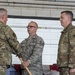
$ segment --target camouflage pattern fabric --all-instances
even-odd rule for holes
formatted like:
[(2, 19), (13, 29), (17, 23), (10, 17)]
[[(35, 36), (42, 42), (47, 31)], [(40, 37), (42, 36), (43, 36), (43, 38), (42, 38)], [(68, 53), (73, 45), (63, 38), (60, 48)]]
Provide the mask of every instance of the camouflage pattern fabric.
[(0, 66), (0, 75), (6, 75), (6, 66)]
[[(61, 35), (60, 38), (58, 48), (58, 56), (57, 63), (59, 67), (68, 67), (75, 68), (75, 27), (70, 24), (71, 25), (67, 25), (69, 26), (67, 27), (63, 30)], [(62, 75), (66, 75), (68, 74), (64, 74)]]
[(69, 70), (68, 68), (60, 68), (60, 75), (70, 75)]
[[(42, 75), (42, 53), (44, 45), (44, 42), (42, 38), (37, 35), (33, 36), (31, 36), (24, 40), (24, 42), (23, 40), (21, 44), (23, 52), (22, 55), (23, 53), (23, 60), (28, 60), (30, 63), (29, 67), (28, 67), (30, 71), (32, 74), (33, 75)], [(24, 74), (25, 75), (29, 75), (24, 73), (26, 73), (27, 72), (23, 72)], [(23, 71), (25, 71), (24, 69)]]
[[(41, 71), (38, 71), (34, 69), (35, 70), (31, 69), (33, 70), (30, 69), (31, 74), (34, 75), (43, 75)], [(22, 75), (29, 75), (27, 71), (25, 70), (23, 70), (22, 73)]]
[(69, 68), (60, 68), (60, 75), (75, 75), (75, 71), (74, 73), (69, 73)]
[(12, 64), (11, 63), (11, 53), (16, 54), (16, 55), (21, 53), (22, 51), (21, 46), (20, 48), (19, 42), (18, 42), (15, 34), (11, 28), (9, 26), (5, 25), (1, 22), (0, 23), (0, 66), (4, 66)]

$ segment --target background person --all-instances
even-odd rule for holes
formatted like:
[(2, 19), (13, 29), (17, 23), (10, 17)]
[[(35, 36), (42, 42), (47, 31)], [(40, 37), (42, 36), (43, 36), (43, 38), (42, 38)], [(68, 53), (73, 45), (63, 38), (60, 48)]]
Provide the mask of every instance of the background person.
[(63, 11), (61, 12), (60, 21), (61, 25), (64, 27), (63, 32), (62, 30), (61, 34), (58, 47), (58, 56), (57, 63), (60, 68), (60, 75), (75, 75), (75, 28), (72, 24), (73, 17), (73, 13), (70, 11)]
[(38, 27), (37, 23), (33, 21), (32, 21), (28, 24), (27, 29), (27, 30), (29, 34), (28, 38), (22, 41), (21, 44), (22, 49), (23, 53), (21, 54), (23, 54), (23, 58), (24, 62), (22, 63), (24, 67), (24, 70), (22, 70), (22, 75), (29, 75), (25, 69), (25, 67), (28, 67), (30, 71), (32, 74), (33, 75), (43, 75), (42, 66), (42, 52), (44, 47), (44, 43), (43, 39), (36, 34)]
[(20, 55), (22, 51), (18, 41), (17, 42), (17, 38), (15, 34), (11, 28), (7, 25), (6, 24), (8, 16), (7, 11), (6, 9), (2, 8), (0, 8), (0, 75), (5, 75), (6, 73), (6, 68), (10, 66), (11, 62), (11, 53), (18, 55), (20, 58)]

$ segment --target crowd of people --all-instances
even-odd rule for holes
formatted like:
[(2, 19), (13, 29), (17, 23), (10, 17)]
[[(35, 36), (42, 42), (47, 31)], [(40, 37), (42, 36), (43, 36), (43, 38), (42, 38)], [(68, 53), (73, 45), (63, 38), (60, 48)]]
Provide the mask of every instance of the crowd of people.
[[(2, 8), (0, 8), (0, 75), (6, 75), (6, 69), (10, 67), (11, 65), (11, 59), (12, 53), (16, 55), (17, 57), (18, 55), (18, 58), (22, 59), (21, 65), (22, 75), (29, 75), (29, 74), (26, 68), (28, 68), (32, 75), (43, 75), (42, 58), (42, 54), (45, 43), (43, 39), (43, 38), (36, 34), (38, 28), (38, 24), (34, 21), (29, 22), (28, 26), (27, 27), (27, 31), (29, 35), (28, 38), (24, 39), (20, 44), (19, 41), (17, 39), (16, 35), (12, 29), (6, 24), (8, 19), (8, 13), (6, 9)], [(62, 11), (60, 17), (60, 22), (61, 24), (64, 28), (62, 32), (61, 33), (61, 34), (58, 46), (57, 62), (56, 66), (57, 65), (59, 69), (60, 75), (75, 75), (75, 57), (74, 59), (75, 55), (75, 28), (72, 24), (73, 19), (73, 15), (72, 11)]]

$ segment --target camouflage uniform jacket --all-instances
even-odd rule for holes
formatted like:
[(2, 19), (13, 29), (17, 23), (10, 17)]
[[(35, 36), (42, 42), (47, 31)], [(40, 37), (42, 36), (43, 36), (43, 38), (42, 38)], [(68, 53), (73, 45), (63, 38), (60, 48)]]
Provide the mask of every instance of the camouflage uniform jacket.
[(58, 57), (57, 62), (60, 67), (75, 67), (75, 27), (71, 24), (69, 24), (62, 32), (61, 36), (60, 37), (58, 48)]
[(23, 58), (24, 60), (28, 60), (30, 62), (30, 66), (27, 68), (35, 70), (40, 72), (41, 70), (42, 72), (42, 53), (44, 45), (44, 42), (42, 38), (37, 35), (33, 35), (35, 36), (31, 36), (24, 40), (24, 42), (23, 40), (21, 44), (23, 52), (22, 55), (23, 53)]
[(10, 65), (11, 61), (11, 53), (16, 54), (17, 51), (18, 55), (22, 50), (20, 46), (18, 41), (17, 40), (16, 36), (12, 29), (7, 25), (4, 25), (1, 21), (0, 24), (0, 65), (6, 66), (4, 65)]

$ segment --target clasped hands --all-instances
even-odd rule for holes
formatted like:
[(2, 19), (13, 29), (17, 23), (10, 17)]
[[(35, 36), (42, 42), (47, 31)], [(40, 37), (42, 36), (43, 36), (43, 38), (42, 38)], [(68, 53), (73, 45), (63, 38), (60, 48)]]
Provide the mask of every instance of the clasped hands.
[(24, 68), (24, 69), (29, 66), (29, 62), (27, 61), (23, 61), (22, 64)]

